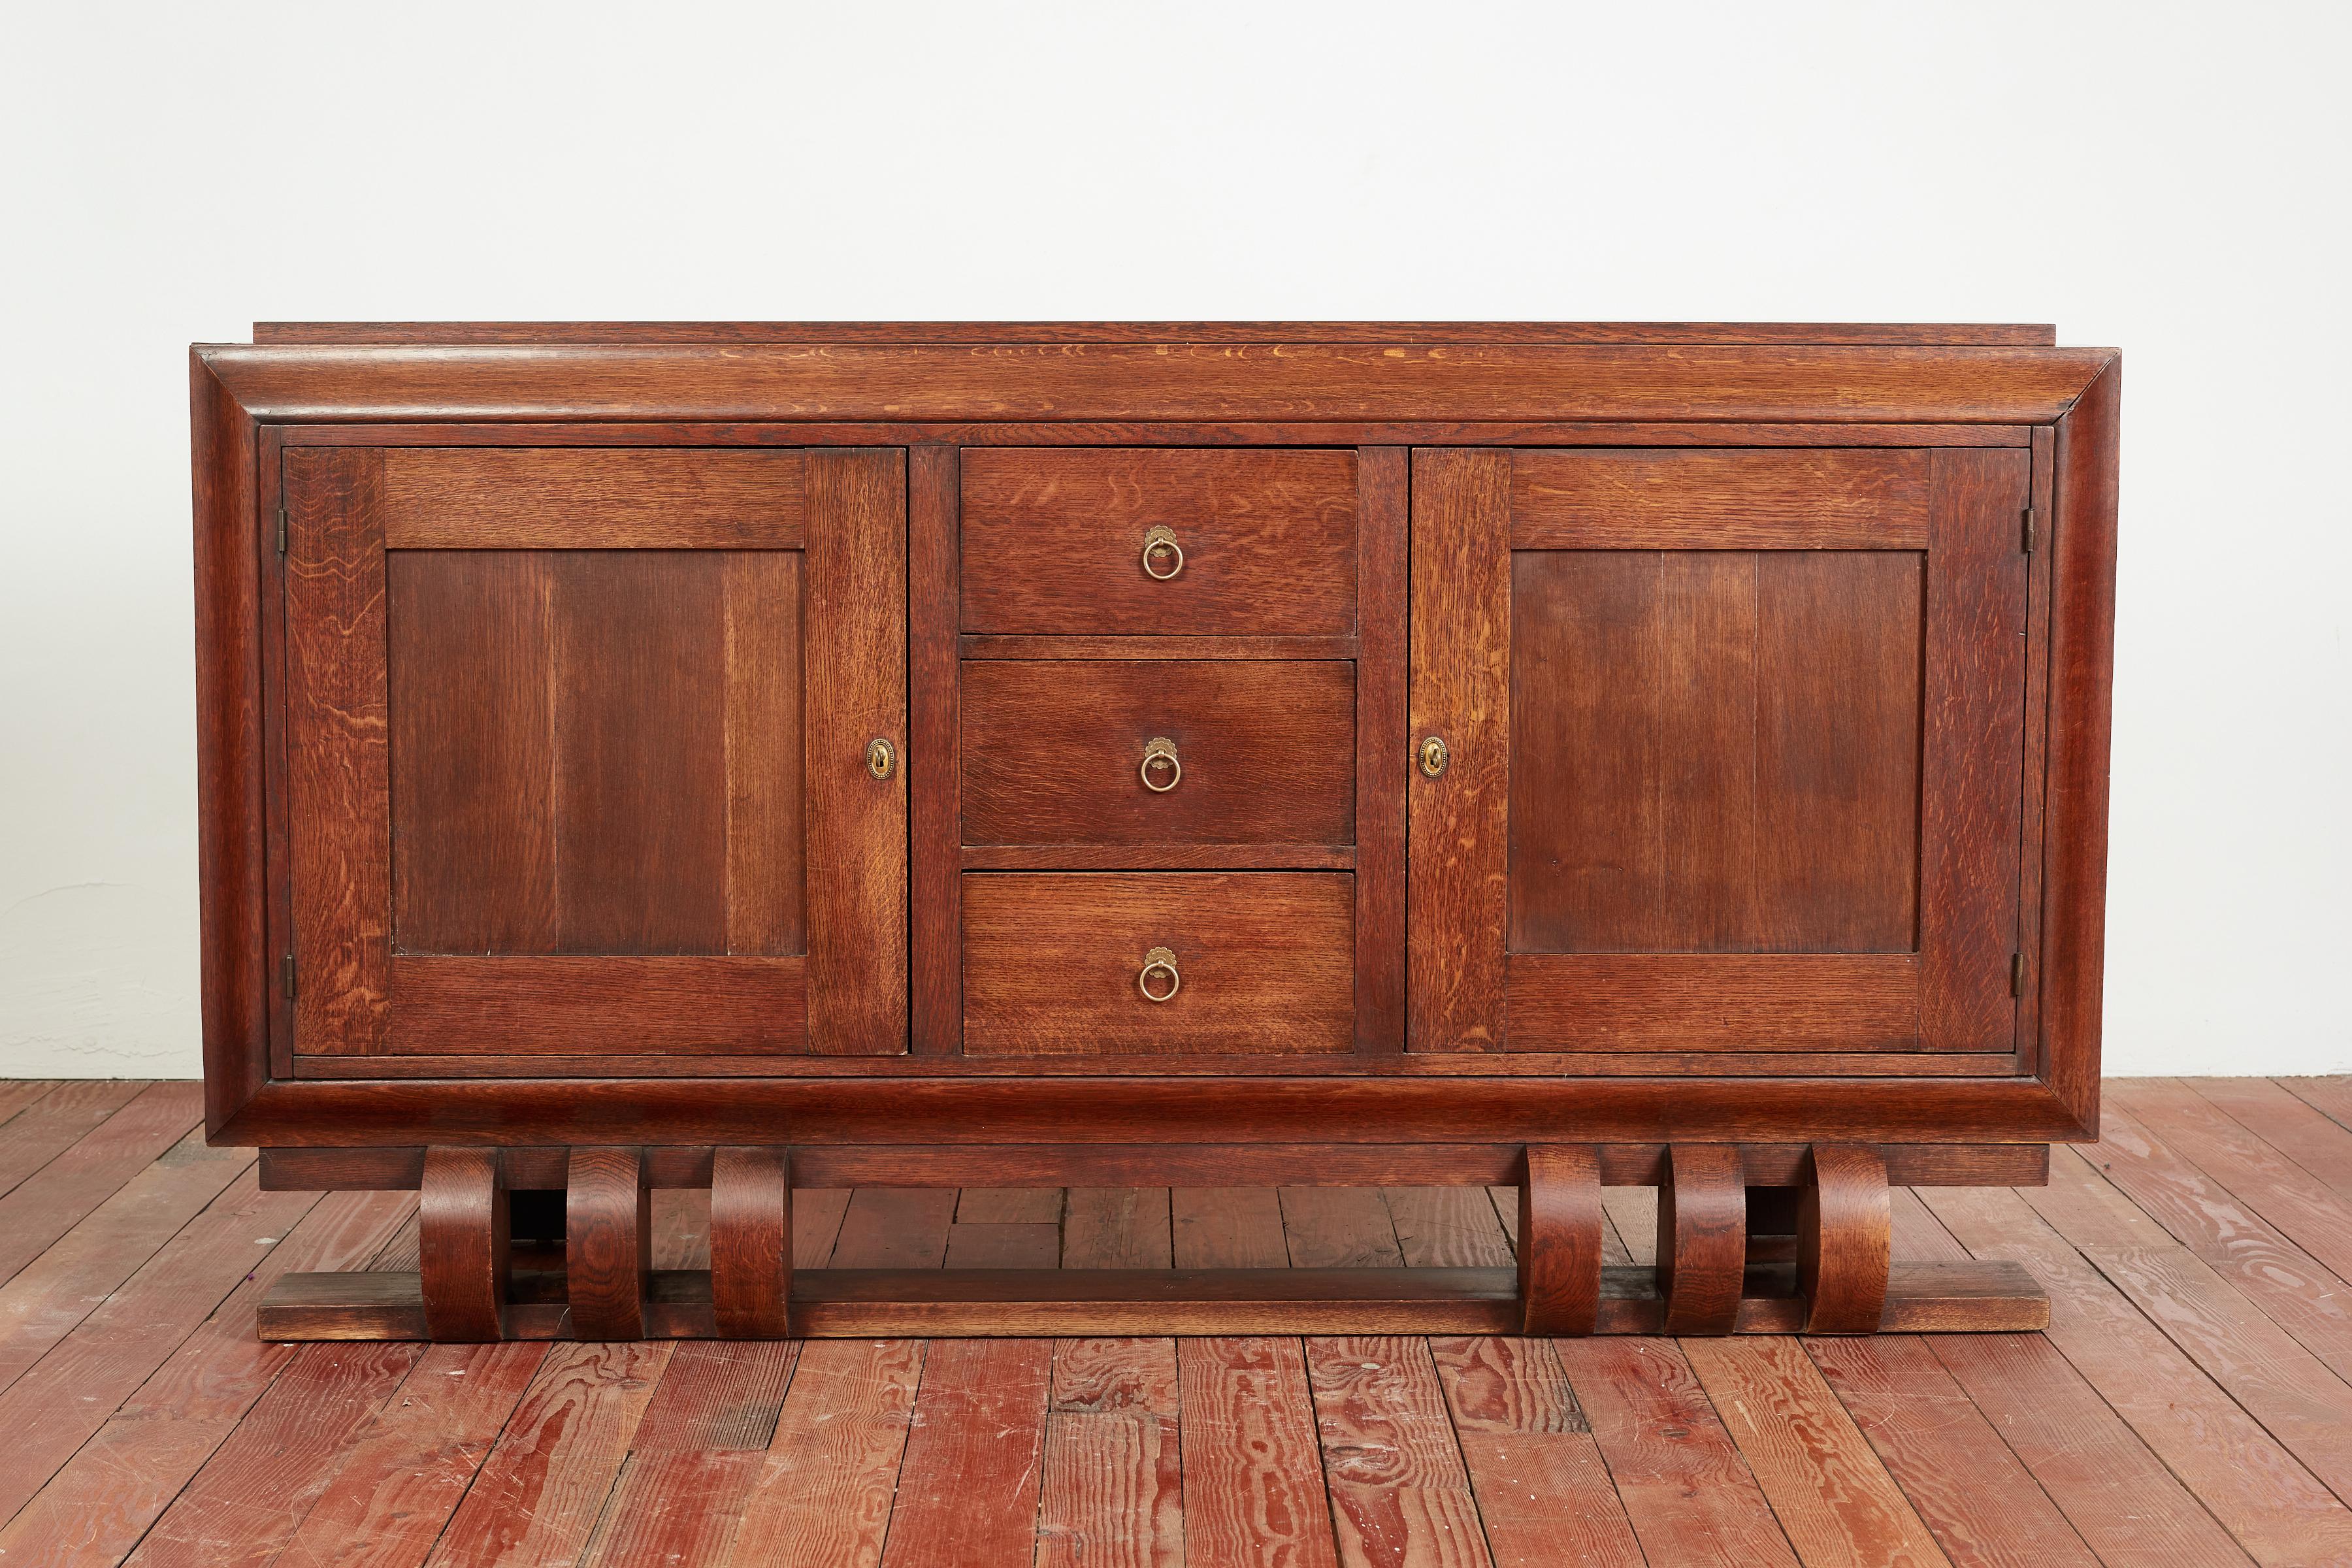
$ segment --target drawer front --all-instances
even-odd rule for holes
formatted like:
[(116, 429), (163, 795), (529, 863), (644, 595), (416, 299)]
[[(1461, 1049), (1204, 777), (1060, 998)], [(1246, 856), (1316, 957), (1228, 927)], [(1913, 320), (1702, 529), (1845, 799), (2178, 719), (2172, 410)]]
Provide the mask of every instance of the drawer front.
[(1347, 845), (1353, 840), (1355, 769), (1354, 668), (1348, 662), (974, 660), (965, 663), (961, 712), (964, 841), (971, 845), (1150, 844)]
[[(1358, 467), (1352, 451), (974, 448), (962, 457), (961, 626), (966, 632), (1043, 635), (1350, 635), (1356, 630)], [(1145, 563), (1147, 534), (1165, 528), (1181, 556), (1163, 548)]]
[[(967, 1055), (1233, 1054), (1266, 1055), (1348, 1051), (1353, 1044), (1353, 877), (1345, 873), (1046, 874), (980, 872), (962, 877), (964, 1048)], [(1143, 975), (1150, 954), (1164, 948), (1167, 968)]]

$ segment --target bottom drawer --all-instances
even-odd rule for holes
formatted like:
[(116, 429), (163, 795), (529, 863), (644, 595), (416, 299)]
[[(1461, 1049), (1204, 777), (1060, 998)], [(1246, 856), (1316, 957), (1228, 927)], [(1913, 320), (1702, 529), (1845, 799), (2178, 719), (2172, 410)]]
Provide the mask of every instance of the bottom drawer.
[[(964, 1048), (967, 1055), (1229, 1054), (1269, 1055), (1348, 1051), (1353, 1047), (1353, 876), (1347, 873), (965, 873), (962, 883)], [(1163, 966), (1143, 973), (1156, 949), (1168, 951)]]

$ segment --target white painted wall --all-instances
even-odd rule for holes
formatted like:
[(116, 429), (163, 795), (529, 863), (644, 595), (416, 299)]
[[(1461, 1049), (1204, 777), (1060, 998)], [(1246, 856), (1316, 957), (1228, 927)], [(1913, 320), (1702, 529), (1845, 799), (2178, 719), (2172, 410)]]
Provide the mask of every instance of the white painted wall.
[(0, 37), (0, 1074), (194, 1074), (199, 1067), (185, 343), (241, 339), (253, 318), (1349, 318), (2056, 321), (2064, 342), (2127, 351), (2107, 1048), (2112, 1071), (2305, 1072), (2351, 1068), (2347, 579), (2352, 576), (2347, 258), (2352, 10), (2330, 5), (1604, 5), (612, 6), (550, 5), (52, 5), (11, 9)]

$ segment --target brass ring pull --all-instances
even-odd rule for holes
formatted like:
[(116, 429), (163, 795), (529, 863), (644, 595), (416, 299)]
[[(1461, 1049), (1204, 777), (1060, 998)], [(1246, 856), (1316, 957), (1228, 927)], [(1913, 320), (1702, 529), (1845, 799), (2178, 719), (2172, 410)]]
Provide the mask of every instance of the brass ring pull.
[[(1166, 525), (1155, 524), (1149, 529), (1144, 538), (1141, 554), (1142, 568), (1146, 574), (1159, 581), (1167, 581), (1180, 574), (1184, 565), (1185, 556), (1173, 531)], [(1164, 572), (1155, 569), (1155, 556), (1172, 556), (1172, 564)]]
[[(1166, 737), (1156, 737), (1147, 742), (1139, 769), (1139, 776), (1145, 787), (1156, 793), (1166, 793), (1175, 788), (1181, 779), (1182, 768), (1173, 742)], [(1155, 782), (1154, 768), (1157, 763), (1165, 763), (1167, 770), (1166, 783)]]
[[(1181, 979), (1172, 951), (1165, 947), (1154, 947), (1148, 952), (1138, 979), (1139, 989), (1147, 1001), (1157, 1004), (1166, 1003), (1176, 994), (1181, 986)], [(1156, 994), (1152, 989), (1154, 972), (1164, 973), (1167, 990)]]

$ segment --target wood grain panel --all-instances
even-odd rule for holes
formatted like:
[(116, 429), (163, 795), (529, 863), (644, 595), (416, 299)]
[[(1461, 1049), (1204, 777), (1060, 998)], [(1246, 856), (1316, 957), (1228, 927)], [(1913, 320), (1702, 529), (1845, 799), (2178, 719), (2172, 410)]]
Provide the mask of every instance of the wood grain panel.
[(909, 866), (911, 994), (910, 1050), (915, 1056), (954, 1054), (961, 1046), (961, 880), (956, 858), (961, 836), (961, 766), (957, 748), (961, 694), (959, 622), (961, 610), (960, 454), (952, 446), (918, 445), (908, 451)]
[(1921, 569), (1915, 552), (1523, 551), (1512, 557), (1511, 942), (1521, 952), (1843, 952), (1909, 950), (1916, 931)]
[[(1072, 450), (969, 449), (962, 459), (962, 626), (971, 632), (1068, 634), (1344, 634), (1355, 631), (1357, 487), (1354, 452), (1151, 449)], [(1156, 524), (1171, 528), (1185, 556), (1181, 569), (1163, 582), (1144, 574), (1140, 557), (1145, 533)]]
[(1528, 451), (1515, 458), (1511, 496), (1513, 548), (1526, 550), (1650, 549), (1669, 550), (1855, 550), (1925, 548), (1928, 533), (1927, 454), (1923, 450), (1812, 450)]
[[(1355, 831), (1355, 668), (1342, 662), (976, 662), (963, 669), (961, 742), (964, 841), (971, 844), (1353, 843)], [(1148, 741), (1171, 740), (1181, 770), (1172, 788), (1148, 788), (1139, 770)], [(1160, 767), (1154, 782), (1165, 783), (1171, 770)]]
[(399, 955), (391, 962), (392, 1017), (383, 1047), (394, 1053), (589, 1056), (629, 1053), (769, 1053), (799, 1049), (805, 1032), (806, 961), (798, 957), (757, 958), (709, 955), (565, 954), (540, 956)]
[(1509, 495), (1510, 455), (1486, 452), (1423, 449), (1412, 456), (1410, 741), (1416, 749), (1427, 736), (1443, 737), (1452, 755), (1444, 774), (1433, 780), (1417, 772), (1409, 783), (1408, 1045), (1415, 1050), (1496, 1050), (1505, 1047), (1505, 952), (1508, 913), (1507, 832), (1511, 735)]
[(723, 952), (726, 937), (726, 769), (724, 718), (724, 563), (719, 556), (688, 552), (569, 552), (555, 555), (554, 668), (557, 694), (556, 819), (560, 952)]
[(797, 552), (770, 551), (728, 553), (722, 564), (725, 798), (725, 952), (739, 954), (790, 954), (805, 952), (803, 559)]
[[(971, 1054), (1231, 1051), (1240, 1053), (1342, 1051), (1353, 1047), (1353, 891), (1346, 873), (967, 874), (964, 887), (965, 1047)], [(1147, 951), (1161, 945), (1173, 951), (1181, 982), (1172, 1000), (1146, 1002), (1137, 982)]]
[[(908, 1037), (908, 835), (907, 739), (907, 514), (904, 458), (898, 452), (840, 448), (809, 455), (806, 597), (814, 608), (805, 641), (808, 824), (807, 896), (810, 1051), (827, 1054), (898, 1053)], [(867, 744), (886, 738), (900, 755), (887, 780), (871, 776), (865, 760)]]
[(1756, 760), (1759, 926), (1752, 944), (1765, 952), (1908, 952), (1917, 942), (1923, 588), (1920, 559), (1911, 553), (1798, 551), (1758, 558)]
[(551, 658), (554, 558), (543, 552), (396, 551), (388, 555), (394, 941), (402, 952), (472, 953), (549, 952), (558, 940), (555, 772), (556, 690)]
[(387, 547), (396, 550), (775, 550), (802, 544), (803, 456), (800, 452), (749, 449), (538, 448), (478, 449), (440, 447), (388, 450), (384, 468), (384, 530)]
[(1265, 344), (1318, 342), (1696, 344), (1738, 343), (1830, 343), (2033, 347), (2055, 344), (2055, 328), (2047, 324), (1544, 322), (1446, 321), (861, 322), (857, 321), (680, 322), (255, 322), (252, 341), (265, 344), (410, 343), (906, 343), (956, 344), (1126, 342)]
[(1511, 1046), (1523, 1050), (1905, 1050), (1919, 1045), (1920, 959), (1909, 953), (1814, 954), (1635, 953), (1511, 954), (1507, 980)]
[(1366, 1052), (1396, 1053), (1405, 1045), (1407, 795), (1411, 779), (1406, 632), (1409, 625), (1410, 452), (1401, 447), (1376, 447), (1358, 454), (1360, 648), (1356, 667), (1355, 837), (1359, 848), (1356, 882), (1357, 1047)]
[(1935, 1047), (2002, 1049), (2013, 1041), (2017, 1005), (2011, 989), (2011, 961), (2017, 949), (2028, 583), (2020, 518), (2030, 498), (2031, 457), (2011, 450), (1936, 455), (1933, 467), (1933, 529), (1927, 623), (1927, 650), (1925, 751), (1930, 763), (1921, 799), (1921, 951), (1930, 958), (1922, 983), (1923, 1035)]
[(382, 527), (383, 470), (378, 452), (297, 450), (284, 458), (288, 529), (285, 577), (287, 742), (293, 952), (299, 978), (294, 1021), (297, 1049), (327, 1054), (367, 1053), (379, 1048), (385, 1026), (392, 931), (385, 587)]

